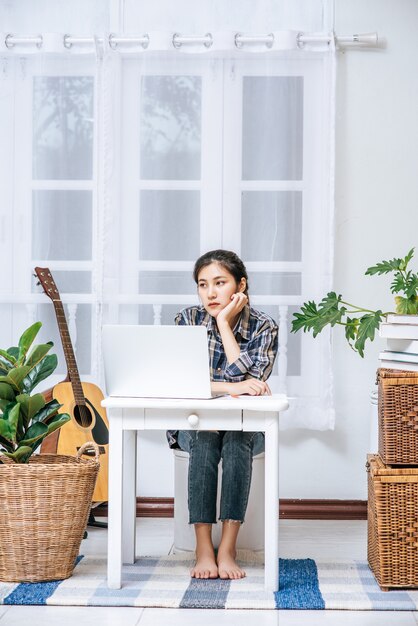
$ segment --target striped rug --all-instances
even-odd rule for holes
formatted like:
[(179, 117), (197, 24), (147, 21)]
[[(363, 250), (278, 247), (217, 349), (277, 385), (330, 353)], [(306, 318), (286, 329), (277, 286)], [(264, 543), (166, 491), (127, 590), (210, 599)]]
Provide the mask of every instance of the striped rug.
[(280, 591), (275, 593), (264, 592), (264, 577), (263, 566), (256, 554), (242, 551), (239, 555), (239, 561), (248, 574), (245, 579), (234, 581), (217, 579), (213, 580), (198, 580), (189, 578), (189, 570), (193, 562), (188, 554), (171, 555), (163, 558), (142, 557), (133, 565), (124, 565), (123, 570), (123, 587), (119, 590), (108, 590), (106, 582), (106, 559), (102, 557), (79, 557), (73, 576), (67, 580), (44, 583), (0, 583), (0, 603), (10, 605), (128, 606), (147, 607), (245, 609), (335, 609), (358, 610), (418, 610), (418, 591), (399, 591), (381, 592), (366, 562), (357, 561), (315, 561), (311, 559), (280, 559)]

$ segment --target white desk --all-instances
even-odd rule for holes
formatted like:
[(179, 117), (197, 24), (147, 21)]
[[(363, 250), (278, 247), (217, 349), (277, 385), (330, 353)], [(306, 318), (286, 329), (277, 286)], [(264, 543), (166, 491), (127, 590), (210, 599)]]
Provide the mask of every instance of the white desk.
[(122, 584), (121, 575), (122, 563), (135, 563), (136, 482), (136, 431), (145, 430), (236, 430), (265, 432), (265, 548), (265, 588), (274, 591), (278, 590), (279, 523), (278, 512), (279, 490), (278, 476), (279, 468), (279, 413), (289, 408), (287, 398), (283, 395), (253, 396), (226, 397), (206, 400), (191, 400), (108, 397), (101, 404), (106, 408), (109, 422), (109, 494), (108, 517), (108, 588), (120, 589)]

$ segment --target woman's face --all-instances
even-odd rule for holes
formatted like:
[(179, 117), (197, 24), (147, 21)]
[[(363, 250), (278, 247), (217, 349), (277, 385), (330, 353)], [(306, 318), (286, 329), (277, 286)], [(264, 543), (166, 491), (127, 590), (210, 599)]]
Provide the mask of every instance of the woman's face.
[(246, 283), (245, 278), (241, 279), (241, 284), (237, 284), (232, 274), (216, 261), (211, 263), (200, 270), (198, 277), (198, 294), (204, 307), (212, 316), (216, 318), (220, 311), (226, 307), (231, 301), (231, 296), (240, 291), (245, 291)]

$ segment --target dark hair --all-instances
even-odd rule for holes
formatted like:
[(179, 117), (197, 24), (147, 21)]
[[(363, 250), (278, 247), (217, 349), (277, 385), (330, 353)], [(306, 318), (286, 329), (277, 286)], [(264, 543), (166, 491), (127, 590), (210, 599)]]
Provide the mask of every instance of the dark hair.
[(248, 278), (247, 271), (243, 262), (234, 252), (220, 249), (210, 251), (199, 257), (195, 263), (193, 273), (193, 277), (197, 285), (198, 283), (198, 276), (202, 268), (207, 266), (214, 262), (218, 263), (233, 276), (238, 285), (244, 277), (246, 280), (246, 286), (244, 293), (248, 298)]

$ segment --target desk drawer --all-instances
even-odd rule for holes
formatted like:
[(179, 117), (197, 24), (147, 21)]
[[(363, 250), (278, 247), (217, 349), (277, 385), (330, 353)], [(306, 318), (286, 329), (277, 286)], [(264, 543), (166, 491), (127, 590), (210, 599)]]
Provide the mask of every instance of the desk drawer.
[(237, 409), (219, 411), (211, 410), (173, 409), (164, 411), (160, 409), (145, 409), (145, 429), (189, 430), (242, 430), (242, 411)]

